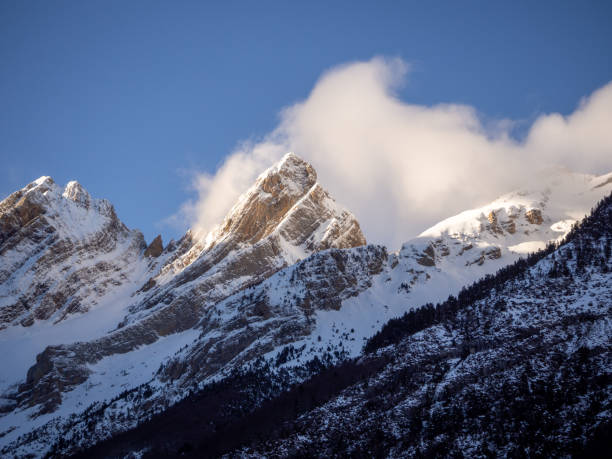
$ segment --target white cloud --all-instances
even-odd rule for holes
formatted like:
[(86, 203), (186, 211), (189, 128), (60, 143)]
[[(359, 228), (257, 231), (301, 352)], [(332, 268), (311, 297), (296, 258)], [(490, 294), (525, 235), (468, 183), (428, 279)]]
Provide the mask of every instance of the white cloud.
[(523, 143), (509, 137), (511, 122), (504, 120), (484, 125), (473, 107), (453, 104), (426, 106), (411, 104), (399, 99), (394, 92), (404, 81), (410, 67), (400, 59), (375, 58), (369, 61), (352, 63), (335, 68), (323, 74), (306, 100), (284, 109), (278, 127), (259, 143), (245, 143), (230, 155), (214, 175), (202, 174), (195, 180), (200, 200), (185, 207), (193, 216), (194, 228), (204, 232), (218, 224), (240, 194), (248, 188), (258, 174), (288, 151), (293, 151), (313, 164), (318, 173), (320, 182), (339, 201), (355, 213), (369, 241), (386, 243), (391, 248), (398, 248), (401, 242), (419, 233), (428, 226), (459, 211), (487, 202), (527, 181), (537, 169), (551, 165), (563, 165), (573, 170), (589, 172), (608, 172), (612, 165), (612, 83), (597, 91), (589, 98), (584, 100), (573, 114), (567, 117), (556, 114), (542, 116), (535, 121)]
[(531, 155), (537, 156), (548, 162), (561, 164), (573, 170), (604, 173), (609, 172), (612, 167), (612, 81), (580, 102), (579, 107), (570, 115), (565, 117), (557, 113), (542, 116), (536, 120), (530, 132), (525, 146)]

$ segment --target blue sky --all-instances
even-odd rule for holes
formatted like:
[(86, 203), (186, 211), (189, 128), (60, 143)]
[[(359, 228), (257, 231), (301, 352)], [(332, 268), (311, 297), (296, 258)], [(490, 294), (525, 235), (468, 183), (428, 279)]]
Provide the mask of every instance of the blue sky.
[(148, 241), (161, 231), (165, 238), (180, 236), (180, 230), (161, 223), (194, 194), (188, 188), (191, 171), (213, 173), (241, 140), (261, 137), (276, 127), (280, 109), (306, 98), (323, 71), (343, 63), (380, 56), (400, 57), (411, 65), (408, 81), (398, 95), (410, 103), (428, 105), (444, 102), (470, 104), (484, 117), (519, 120), (517, 134), (543, 112), (572, 113), (581, 98), (612, 80), (612, 8), (610, 2), (299, 2), (123, 2), (5, 1), (0, 3), (0, 191), (2, 197), (42, 175), (50, 175), (61, 184), (76, 178), (95, 196), (109, 199), (126, 225), (142, 229)]

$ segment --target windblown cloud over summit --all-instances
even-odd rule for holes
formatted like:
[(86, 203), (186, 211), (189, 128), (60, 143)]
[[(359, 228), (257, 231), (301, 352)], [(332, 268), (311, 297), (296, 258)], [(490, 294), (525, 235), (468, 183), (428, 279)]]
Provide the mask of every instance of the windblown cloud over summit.
[(459, 211), (482, 204), (529, 181), (542, 168), (561, 166), (577, 172), (606, 173), (612, 169), (612, 82), (581, 101), (575, 112), (566, 117), (556, 113), (541, 116), (533, 123), (524, 141), (517, 141), (510, 136), (511, 122), (483, 123), (474, 108), (465, 105), (447, 104), (428, 106), (411, 104), (398, 98), (395, 91), (406, 79), (408, 65), (400, 59), (375, 58), (369, 61), (352, 63), (335, 68), (323, 74), (306, 100), (282, 110), (279, 125), (261, 141), (244, 143), (230, 155), (214, 175), (202, 174), (195, 180), (200, 199), (184, 208), (193, 218), (193, 226), (197, 231), (206, 232), (219, 223), (239, 195), (253, 182), (257, 175), (287, 152), (292, 151), (311, 162), (319, 174), (319, 181), (342, 203), (353, 211), (361, 223), (369, 242), (383, 242), (393, 248), (437, 221)]

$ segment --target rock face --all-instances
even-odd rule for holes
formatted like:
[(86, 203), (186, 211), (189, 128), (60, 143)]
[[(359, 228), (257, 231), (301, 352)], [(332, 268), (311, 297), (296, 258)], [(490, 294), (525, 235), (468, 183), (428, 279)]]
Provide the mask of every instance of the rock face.
[[(251, 426), (234, 448), (225, 452), (228, 457), (294, 457), (369, 456), (374, 453), (381, 457), (486, 457), (514, 457), (526, 453), (551, 457), (565, 456), (570, 449), (577, 457), (605, 457), (609, 450), (610, 406), (610, 379), (612, 272), (604, 247), (612, 235), (612, 197), (609, 197), (564, 246), (530, 266), (524, 263), (490, 281), (494, 288), (476, 286), (460, 301), (442, 303), (438, 314), (423, 307), (420, 314), (389, 323), (356, 362), (361, 368), (351, 372), (358, 375), (330, 397), (291, 417), (283, 417), (283, 423), (270, 419), (270, 429), (253, 443), (258, 426), (247, 416), (239, 420), (241, 426)], [(338, 368), (325, 379), (318, 378), (319, 387), (329, 387), (341, 372)], [(554, 269), (559, 260), (565, 260), (565, 275)], [(201, 450), (211, 445), (220, 437), (211, 435)], [(308, 383), (304, 383), (302, 398), (309, 398)], [(281, 413), (277, 402), (273, 412)]]
[(147, 247), (144, 253), (144, 256), (147, 257), (157, 258), (162, 254), (163, 250), (163, 244), (161, 235), (158, 235)]
[(169, 361), (161, 372), (160, 378), (165, 381), (178, 381), (177, 385), (188, 388), (193, 385), (193, 381), (203, 381), (229, 364), (237, 365), (251, 361), (285, 345), (299, 346), (305, 344), (316, 328), (316, 311), (339, 310), (343, 301), (362, 292), (371, 286), (373, 277), (381, 272), (387, 257), (386, 248), (379, 246), (366, 246), (348, 250), (331, 249), (314, 255), (276, 274), (255, 287), (238, 292), (207, 311), (197, 326), (201, 331), (199, 338), (183, 352)]
[[(128, 231), (104, 202), (92, 198), (75, 182), (63, 190), (43, 178), (0, 203), (0, 250), (13, 250), (9, 264), (0, 263), (0, 270), (17, 285), (20, 273), (33, 268), (47, 249), (61, 260), (63, 243), (73, 258), (41, 264), (35, 278), (47, 279), (50, 291), (59, 286), (67, 295), (41, 329), (34, 314), (28, 333), (61, 329), (61, 333), (83, 327), (85, 331), (60, 341), (57, 334), (44, 335), (43, 345), (25, 361), (18, 376), (0, 380), (0, 420), (1, 455), (37, 453), (44, 455), (50, 444), (70, 430), (83, 433), (71, 443), (75, 448), (137, 425), (208, 382), (264, 358), (289, 367), (316, 358), (338, 360), (358, 355), (365, 341), (388, 320), (426, 302), (435, 302), (459, 291), (465, 285), (514, 261), (519, 255), (565, 234), (586, 206), (555, 195), (555, 189), (507, 195), (487, 206), (464, 213), (445, 221), (405, 244), (400, 251), (389, 255), (384, 247), (368, 245), (354, 216), (337, 204), (318, 182), (314, 168), (291, 153), (261, 175), (216, 228), (206, 235), (190, 230), (178, 241), (172, 241), (164, 248), (160, 237), (146, 247), (141, 234)], [(28, 315), (17, 315), (0, 334), (0, 345), (16, 349), (28, 340), (15, 340), (11, 334), (25, 329), (19, 324)], [(591, 205), (609, 189), (590, 179), (576, 186), (576, 193)], [(14, 291), (31, 290), (32, 302), (44, 297), (45, 287), (27, 277)], [(78, 295), (80, 314), (63, 313)], [(69, 277), (74, 269), (93, 268), (90, 276)], [(16, 261), (27, 248), (30, 254), (20, 267)], [(111, 241), (108, 252), (94, 241)], [(97, 294), (80, 294), (90, 287)], [(107, 272), (113, 282), (103, 283)], [(92, 408), (81, 413), (81, 408), (93, 404)]]
[[(311, 165), (290, 152), (277, 164), (260, 175), (254, 185), (240, 198), (219, 227), (199, 239), (191, 231), (180, 241), (176, 259), (169, 263), (162, 269), (159, 280), (163, 282), (190, 266), (190, 275), (181, 277), (178, 282), (187, 281), (207, 270), (243, 244), (271, 253), (281, 254), (289, 262), (294, 262), (313, 252), (329, 248), (344, 248), (362, 245), (366, 243), (358, 223), (351, 213), (337, 205), (329, 195), (316, 181), (316, 173)], [(200, 269), (195, 269), (194, 264), (200, 265)]]
[(254, 244), (272, 233), (292, 207), (312, 190), (316, 183), (317, 174), (312, 166), (293, 154), (287, 154), (283, 160), (258, 178), (254, 185), (237, 203), (223, 222), (220, 229), (216, 232), (213, 245), (230, 238), (234, 243), (247, 243)]
[[(319, 251), (331, 248), (340, 249), (364, 245), (366, 241), (356, 220), (351, 213), (340, 207), (316, 181), (316, 173), (310, 165), (293, 154), (288, 154), (277, 164), (262, 174), (231, 210), (218, 229), (199, 240), (190, 231), (178, 244), (173, 253), (168, 253), (158, 275), (151, 277), (134, 296), (128, 313), (116, 331), (89, 342), (48, 347), (29, 371), (25, 383), (20, 386), (17, 397), (18, 404), (26, 406), (39, 406), (41, 413), (51, 412), (61, 403), (61, 393), (86, 381), (90, 372), (88, 367), (105, 357), (132, 351), (144, 344), (151, 344), (161, 337), (191, 329), (219, 302), (239, 290), (259, 283), (281, 269)], [(150, 246), (147, 250), (150, 254), (160, 252), (161, 239), (156, 249)], [(204, 373), (218, 369), (212, 363), (209, 369), (201, 369)], [(211, 359), (223, 359), (212, 355)]]
[(543, 222), (542, 214), (540, 209), (531, 209), (526, 212), (525, 211), (525, 216), (529, 223), (536, 225), (541, 225)]
[(54, 183), (50, 177), (42, 177), (24, 188), (12, 194), (0, 203), (0, 329), (19, 324), (27, 327), (38, 321), (60, 322), (70, 315), (86, 312), (100, 302), (104, 296), (130, 280), (136, 268), (136, 263), (144, 246), (144, 239), (139, 232), (129, 231), (117, 217), (113, 208), (107, 201), (93, 199), (78, 182), (71, 182), (63, 189)]
[[(352, 317), (359, 317), (361, 329), (373, 326), (387, 306), (382, 287), (389, 284), (385, 250), (374, 246), (320, 252), (280, 271), (263, 282), (227, 298), (202, 318), (200, 334), (190, 345), (179, 350), (156, 374), (162, 377), (108, 403), (97, 404), (82, 415), (56, 426), (49, 425), (34, 432), (35, 441), (54, 440), (53, 455), (67, 455), (105, 436), (110, 428), (121, 432), (141, 418), (144, 422), (85, 453), (88, 457), (123, 457), (144, 450), (152, 457), (180, 454), (193, 444), (191, 456), (256, 457), (313, 457), (358, 456), (405, 457), (447, 454), (458, 456), (522, 455), (526, 450), (553, 457), (584, 450), (585, 443), (598, 437), (606, 453), (609, 448), (606, 435), (610, 408), (610, 279), (610, 230), (612, 226), (612, 195), (570, 235), (566, 243), (504, 268), (495, 276), (486, 277), (435, 307), (431, 303), (387, 323), (352, 359), (332, 367), (307, 357), (316, 345), (332, 348), (321, 324), (329, 323), (338, 353), (352, 344), (352, 331), (341, 332)], [(205, 381), (211, 364), (226, 368), (226, 362), (244, 363), (256, 355), (265, 360), (203, 387), (193, 384)], [(149, 423), (156, 404), (162, 405), (191, 390), (198, 392), (177, 403)], [(375, 318), (368, 318), (367, 300), (374, 301), (373, 289), (377, 299)], [(447, 247), (439, 243), (431, 249), (444, 260)], [(159, 394), (160, 380), (175, 392)], [(15, 446), (1, 452), (7, 454), (20, 450)]]
[[(404, 293), (406, 302), (415, 296), (422, 302), (443, 300), (448, 294), (458, 292), (462, 286), (467, 285), (481, 277), (495, 272), (500, 268), (563, 237), (570, 229), (573, 224), (580, 220), (593, 204), (612, 188), (608, 175), (597, 177), (565, 173), (556, 173), (544, 180), (538, 189), (516, 191), (503, 196), (483, 207), (466, 211), (442, 221), (415, 238), (406, 242), (393, 258), (388, 275), (388, 283)], [(442, 296), (432, 298), (425, 290), (439, 290), (443, 285)]]

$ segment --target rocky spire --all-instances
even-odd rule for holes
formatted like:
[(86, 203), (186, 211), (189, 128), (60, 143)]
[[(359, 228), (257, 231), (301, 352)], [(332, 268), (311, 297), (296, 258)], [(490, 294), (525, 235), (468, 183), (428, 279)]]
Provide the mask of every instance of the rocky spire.
[(149, 245), (146, 249), (144, 253), (145, 256), (155, 258), (162, 254), (163, 248), (163, 244), (161, 235), (158, 235)]
[(308, 163), (293, 153), (288, 153), (276, 164), (260, 175), (253, 186), (243, 195), (222, 222), (221, 229), (216, 239), (222, 239), (230, 234), (240, 242), (254, 243), (268, 235), (280, 222), (288, 211), (315, 185), (317, 178), (314, 168)]

